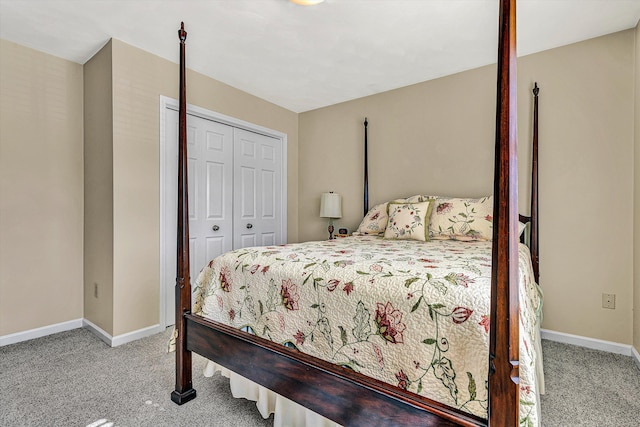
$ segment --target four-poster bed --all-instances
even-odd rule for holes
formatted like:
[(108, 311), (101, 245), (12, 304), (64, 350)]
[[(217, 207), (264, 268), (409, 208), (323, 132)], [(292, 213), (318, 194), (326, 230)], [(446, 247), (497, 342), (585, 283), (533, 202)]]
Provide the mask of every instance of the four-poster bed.
[[(186, 34), (183, 25), (180, 30), (180, 82), (178, 217), (178, 265), (176, 285), (176, 386), (171, 399), (181, 405), (197, 396), (192, 384), (191, 352), (195, 352), (342, 425), (422, 425), (513, 426), (519, 424), (520, 380), (519, 273), (518, 220), (529, 219), (518, 215), (517, 196), (515, 40), (515, 0), (501, 0), (496, 127), (496, 147), (492, 229), (490, 287), (490, 313), (485, 326), (489, 331), (488, 389), (485, 409), (488, 419), (431, 399), (348, 368), (348, 364), (334, 364), (230, 326), (191, 313), (191, 288), (189, 274), (187, 191), (185, 51)], [(537, 148), (534, 147), (531, 215), (531, 241), (534, 278), (538, 281), (537, 225), (537, 172)], [(455, 324), (464, 323), (471, 315), (457, 306), (449, 315)], [(397, 339), (381, 329), (381, 314), (377, 315), (378, 335), (395, 344)], [(280, 293), (286, 307), (292, 309), (291, 297), (283, 285)], [(436, 376), (453, 393), (455, 375), (448, 377), (449, 385), (441, 374)], [(368, 209), (367, 170), (365, 161), (365, 215)], [(469, 372), (469, 393), (476, 395), (476, 384)], [(225, 275), (220, 273), (221, 288), (225, 291)], [(406, 377), (395, 375), (400, 382), (407, 383)], [(343, 345), (347, 334), (341, 326)], [(303, 336), (295, 342), (302, 346)], [(426, 346), (434, 343), (430, 340), (425, 340)], [(433, 318), (432, 309), (429, 305), (429, 314)], [(533, 140), (537, 145), (537, 132)]]

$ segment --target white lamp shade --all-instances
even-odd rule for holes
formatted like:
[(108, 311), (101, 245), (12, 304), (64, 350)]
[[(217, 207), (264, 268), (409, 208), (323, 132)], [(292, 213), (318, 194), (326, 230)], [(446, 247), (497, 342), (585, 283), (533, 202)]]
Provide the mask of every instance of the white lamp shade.
[(342, 200), (341, 195), (336, 193), (330, 192), (328, 193), (322, 193), (321, 197), (320, 210), (320, 217), (327, 218), (342, 218)]

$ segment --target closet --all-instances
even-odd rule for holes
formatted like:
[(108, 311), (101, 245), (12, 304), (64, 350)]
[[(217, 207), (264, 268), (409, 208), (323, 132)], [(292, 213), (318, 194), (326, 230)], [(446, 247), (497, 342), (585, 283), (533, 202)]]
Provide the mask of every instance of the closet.
[[(252, 131), (208, 118), (200, 114), (187, 114), (187, 121), (190, 251), (190, 276), (193, 283), (202, 267), (211, 259), (230, 250), (244, 247), (275, 245), (285, 243), (286, 225), (286, 209), (284, 184), (286, 180), (283, 138)], [(167, 243), (175, 238), (177, 208), (171, 197), (176, 194), (177, 165), (178, 111), (167, 107), (164, 112), (164, 155), (161, 185), (165, 221), (161, 221), (164, 231), (162, 239)], [(161, 250), (163, 263), (161, 279), (164, 294), (165, 326), (173, 324), (175, 272), (175, 249), (166, 244)]]

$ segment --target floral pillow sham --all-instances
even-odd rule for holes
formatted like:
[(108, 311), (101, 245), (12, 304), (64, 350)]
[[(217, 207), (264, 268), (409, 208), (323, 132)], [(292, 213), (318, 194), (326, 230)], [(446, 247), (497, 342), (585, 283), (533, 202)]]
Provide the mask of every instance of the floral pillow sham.
[(413, 195), (415, 196), (407, 197), (409, 198), (395, 200), (394, 202), (400, 202), (417, 203), (429, 201), (437, 199), (437, 196), (425, 195)]
[(388, 213), (389, 217), (386, 229), (384, 233), (384, 239), (412, 240), (427, 241), (429, 236), (429, 222), (431, 211), (432, 203), (428, 201), (417, 203), (402, 203), (390, 202), (388, 205)]
[(387, 226), (388, 218), (387, 207), (388, 203), (382, 203), (371, 208), (364, 217), (355, 234), (380, 235), (384, 233)]
[[(395, 200), (377, 205), (370, 209), (360, 224), (354, 235), (382, 235), (388, 239), (408, 239), (425, 241), (432, 240), (487, 241), (492, 240), (493, 200), (492, 196), (475, 199), (471, 198), (454, 198), (425, 195), (416, 195), (407, 198)], [(519, 224), (519, 234), (523, 233), (523, 224)], [(394, 216), (394, 223), (390, 223), (390, 216)], [(419, 209), (412, 214), (412, 207)], [(422, 227), (426, 227), (423, 235), (421, 231)]]
[(437, 198), (434, 202), (433, 212), (429, 224), (429, 238), (436, 240), (484, 241), (488, 241), (492, 239), (493, 201), (493, 196), (476, 199), (462, 198)]

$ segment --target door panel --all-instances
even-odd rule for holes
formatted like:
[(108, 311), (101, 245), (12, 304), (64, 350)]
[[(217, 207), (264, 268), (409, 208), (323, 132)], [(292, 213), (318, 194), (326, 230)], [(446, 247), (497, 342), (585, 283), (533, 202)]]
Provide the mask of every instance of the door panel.
[(199, 271), (197, 263), (197, 260), (201, 259), (200, 254), (201, 250), (198, 244), (199, 243), (199, 239), (195, 237), (189, 237), (189, 258), (190, 262), (189, 267), (190, 283), (193, 285)]
[[(187, 118), (187, 141), (189, 205), (189, 224), (190, 276), (192, 285), (203, 266), (211, 259), (232, 249), (233, 245), (233, 128), (189, 114)], [(173, 324), (174, 315), (176, 266), (175, 239), (175, 231), (177, 227), (177, 206), (173, 197), (169, 204), (171, 210), (165, 214), (167, 218), (167, 227), (173, 237), (168, 247), (173, 247), (167, 251), (164, 261), (165, 280), (166, 324)], [(167, 108), (166, 115), (165, 135), (172, 154), (166, 163), (166, 173), (170, 178), (164, 191), (177, 195), (177, 176), (178, 112)], [(212, 230), (214, 226), (218, 227), (217, 231)]]
[(249, 247), (258, 246), (256, 242), (256, 234), (246, 233), (240, 236), (240, 246), (238, 246), (238, 248)]
[[(214, 258), (220, 254), (226, 252), (225, 247), (225, 241), (224, 237), (207, 237), (206, 240), (206, 254), (205, 259), (210, 260)], [(203, 264), (200, 268), (204, 266)]]
[(249, 246), (282, 244), (281, 237), (282, 233), (279, 213), (282, 208), (281, 182), (282, 178), (282, 140), (241, 129), (234, 129), (234, 175), (235, 181), (234, 208), (235, 215), (234, 230), (234, 249)]
[[(195, 263), (196, 273), (211, 259), (223, 253), (232, 249), (233, 217), (233, 128), (229, 126), (201, 118), (196, 116), (188, 115), (188, 127), (194, 129), (194, 133), (188, 133), (194, 140), (189, 142), (188, 151), (190, 160), (194, 165), (193, 179), (190, 177), (189, 205), (195, 210), (190, 215), (190, 236), (196, 239), (197, 255), (190, 255), (191, 262)], [(191, 276), (193, 281), (197, 276)]]
[[(232, 249), (253, 246), (268, 246), (284, 243), (282, 225), (284, 212), (282, 191), (283, 185), (283, 140), (244, 130), (188, 114), (187, 119), (187, 155), (188, 159), (190, 276), (192, 284), (200, 271), (210, 260)], [(166, 144), (163, 163), (165, 177), (161, 181), (161, 191), (167, 196), (165, 209), (163, 262), (162, 270), (166, 325), (173, 324), (176, 271), (175, 232), (177, 225), (177, 164), (178, 112), (168, 107), (165, 111), (164, 131)]]
[(273, 170), (263, 170), (261, 182), (262, 184), (262, 189), (261, 194), (262, 198), (261, 202), (263, 219), (267, 219), (274, 220), (276, 215), (275, 214), (276, 210), (275, 203), (275, 184), (276, 176)]
[(262, 233), (262, 240), (261, 245), (264, 246), (269, 246), (276, 245), (276, 238), (275, 233), (271, 233), (265, 232), (266, 233)]
[(253, 167), (241, 166), (240, 169), (240, 181), (238, 187), (239, 190), (235, 196), (235, 197), (240, 199), (240, 208), (238, 211), (240, 219), (248, 221), (256, 219), (256, 188), (257, 186), (255, 170)]

